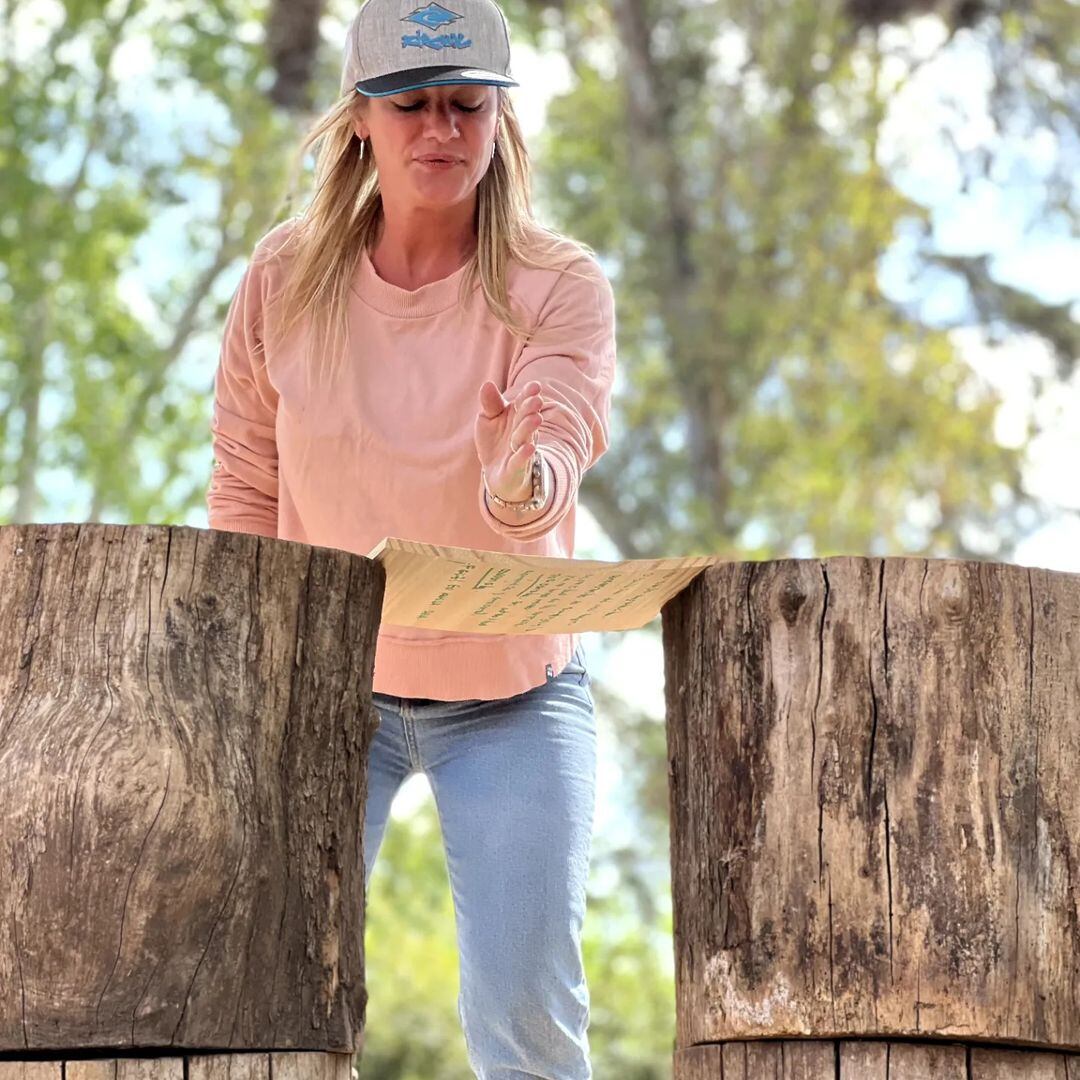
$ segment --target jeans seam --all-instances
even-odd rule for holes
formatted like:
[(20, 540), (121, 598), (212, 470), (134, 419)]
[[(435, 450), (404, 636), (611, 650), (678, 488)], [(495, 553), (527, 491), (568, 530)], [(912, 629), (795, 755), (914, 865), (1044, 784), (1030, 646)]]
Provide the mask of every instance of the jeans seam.
[(403, 727), (411, 765), (415, 769), (421, 769), (418, 747), (413, 726), (413, 717), (410, 711), (411, 706), (403, 699), (401, 705)]

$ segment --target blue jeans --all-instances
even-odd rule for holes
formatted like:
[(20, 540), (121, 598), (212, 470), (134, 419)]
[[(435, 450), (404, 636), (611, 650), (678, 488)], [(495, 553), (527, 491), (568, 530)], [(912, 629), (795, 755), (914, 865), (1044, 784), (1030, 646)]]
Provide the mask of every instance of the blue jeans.
[(471, 1066), (479, 1080), (592, 1080), (587, 1031), (590, 1008), (581, 945), (595, 806), (596, 742), (595, 709), (580, 645), (563, 671), (524, 693), (498, 700), (443, 701), (372, 694), (381, 719), (370, 748), (364, 841), (366, 882), (370, 879), (395, 792), (412, 772), (424, 771), (430, 783), (441, 827), (455, 914), (460, 971), (458, 1010)]

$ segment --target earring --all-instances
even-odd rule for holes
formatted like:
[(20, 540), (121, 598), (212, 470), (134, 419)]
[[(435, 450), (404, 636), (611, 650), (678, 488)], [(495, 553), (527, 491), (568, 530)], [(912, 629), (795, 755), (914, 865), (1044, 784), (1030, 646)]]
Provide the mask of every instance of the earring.
[(361, 137), (360, 142), (360, 152), (359, 154), (360, 160), (363, 160), (365, 153), (365, 139)]

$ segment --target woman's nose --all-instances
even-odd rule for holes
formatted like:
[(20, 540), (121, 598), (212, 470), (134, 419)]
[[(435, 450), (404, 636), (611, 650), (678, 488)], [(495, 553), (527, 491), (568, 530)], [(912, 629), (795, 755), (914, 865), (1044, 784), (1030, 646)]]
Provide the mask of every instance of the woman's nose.
[(457, 124), (455, 116), (449, 106), (437, 106), (428, 112), (428, 133), (441, 139), (454, 137), (457, 133)]

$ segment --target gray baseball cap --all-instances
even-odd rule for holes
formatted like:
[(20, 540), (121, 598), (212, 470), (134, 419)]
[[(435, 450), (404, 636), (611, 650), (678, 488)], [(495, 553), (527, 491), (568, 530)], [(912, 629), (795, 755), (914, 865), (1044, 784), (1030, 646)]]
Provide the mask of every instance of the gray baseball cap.
[(504, 14), (494, 0), (450, 0), (445, 4), (433, 1), (417, 6), (416, 0), (366, 0), (350, 25), (344, 50), (341, 93), (355, 90), (368, 96), (383, 96), (440, 85), (477, 84), (513, 87), (520, 85), (510, 75), (509, 29)]

